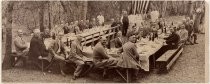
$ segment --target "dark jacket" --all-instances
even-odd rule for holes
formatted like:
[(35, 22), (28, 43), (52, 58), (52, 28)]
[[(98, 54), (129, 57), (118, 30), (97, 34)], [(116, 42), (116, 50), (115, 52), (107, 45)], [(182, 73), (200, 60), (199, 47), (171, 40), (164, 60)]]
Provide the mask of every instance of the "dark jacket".
[(119, 37), (114, 39), (116, 49), (117, 48), (121, 48), (123, 44), (123, 40), (122, 42), (123, 39)]
[(120, 22), (116, 22), (116, 21), (112, 23), (111, 26), (112, 27), (114, 27), (120, 25), (122, 24)]
[(34, 61), (39, 59), (37, 58), (40, 56), (46, 57), (48, 54), (48, 53), (44, 44), (43, 40), (41, 38), (34, 36), (33, 36), (30, 43), (29, 54), (29, 59), (34, 60)]
[(169, 35), (169, 37), (165, 38), (167, 44), (173, 46), (174, 47), (178, 47), (178, 43), (180, 39), (179, 35), (175, 33), (171, 33), (173, 34)]
[(127, 29), (129, 25), (129, 21), (128, 16), (123, 16), (122, 22), (123, 24), (123, 29)]

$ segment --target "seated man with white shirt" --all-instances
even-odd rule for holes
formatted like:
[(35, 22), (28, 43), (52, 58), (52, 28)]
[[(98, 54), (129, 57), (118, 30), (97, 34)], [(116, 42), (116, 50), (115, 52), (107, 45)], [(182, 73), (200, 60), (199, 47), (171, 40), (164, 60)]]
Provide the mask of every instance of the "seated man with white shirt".
[(17, 62), (19, 62), (23, 61), (23, 63), (24, 65), (26, 61), (25, 58), (26, 54), (27, 56), (28, 51), (28, 47), (27, 43), (23, 38), (23, 31), (21, 30), (19, 30), (17, 31), (18, 35), (15, 39), (14, 41), (15, 49), (15, 55), (19, 57), (20, 57), (20, 61)]
[(187, 41), (188, 37), (188, 32), (185, 28), (185, 25), (183, 24), (181, 24), (179, 32), (178, 30), (177, 32), (180, 37), (180, 39), (179, 43), (185, 43)]

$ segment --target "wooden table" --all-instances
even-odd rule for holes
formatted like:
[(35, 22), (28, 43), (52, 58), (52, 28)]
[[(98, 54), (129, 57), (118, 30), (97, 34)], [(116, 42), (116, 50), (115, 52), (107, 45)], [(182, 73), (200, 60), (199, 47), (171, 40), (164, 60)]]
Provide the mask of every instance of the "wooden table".
[[(153, 42), (153, 41), (140, 42), (136, 43), (137, 47), (137, 50), (140, 56), (140, 59), (139, 64), (140, 64), (142, 69), (146, 71), (150, 71), (150, 69), (155, 67), (155, 63), (156, 57), (155, 53), (159, 50), (160, 50), (160, 49), (163, 45), (163, 40), (161, 39), (159, 39)], [(151, 65), (152, 63), (153, 64), (152, 66), (154, 67), (151, 67)]]
[[(118, 29), (118, 31), (120, 27), (118, 26), (114, 27), (109, 27), (111, 28), (107, 27), (104, 27), (100, 28), (100, 27), (87, 30), (86, 30), (82, 33), (77, 35), (81, 35), (83, 37), (82, 42), (82, 44), (86, 46), (87, 44), (92, 43), (99, 39), (98, 37), (102, 36), (107, 37), (112, 37), (108, 39), (110, 39), (113, 38), (116, 34), (117, 32), (114, 30)], [(76, 39), (76, 35), (74, 34), (67, 34), (62, 37), (62, 42), (69, 44), (71, 44), (72, 41)]]

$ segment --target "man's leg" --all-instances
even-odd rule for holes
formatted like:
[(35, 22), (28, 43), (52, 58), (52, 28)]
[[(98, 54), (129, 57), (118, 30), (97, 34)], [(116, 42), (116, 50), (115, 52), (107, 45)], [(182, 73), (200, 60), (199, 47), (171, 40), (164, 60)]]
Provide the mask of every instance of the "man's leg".
[(63, 54), (59, 54), (61, 55), (55, 55), (54, 57), (57, 62), (58, 62), (61, 74), (64, 76), (66, 76), (66, 75), (63, 70), (64, 70), (65, 66), (65, 57), (64, 56), (66, 55)]
[(133, 74), (133, 78), (131, 79), (135, 80), (139, 79), (138, 78), (139, 69), (134, 69), (133, 72), (132, 76)]
[(197, 34), (195, 32), (193, 36), (194, 38), (194, 44), (199, 44), (195, 41), (197, 41)]
[(125, 29), (126, 28), (122, 27), (122, 35), (125, 36)]
[(82, 74), (82, 70), (84, 67), (85, 63), (84, 62), (80, 60), (77, 60), (73, 63), (76, 63), (77, 66), (74, 72), (74, 75), (73, 80), (75, 80), (79, 75), (80, 77), (81, 72)]
[(129, 27), (125, 28), (124, 33), (126, 37), (127, 33), (128, 28)]

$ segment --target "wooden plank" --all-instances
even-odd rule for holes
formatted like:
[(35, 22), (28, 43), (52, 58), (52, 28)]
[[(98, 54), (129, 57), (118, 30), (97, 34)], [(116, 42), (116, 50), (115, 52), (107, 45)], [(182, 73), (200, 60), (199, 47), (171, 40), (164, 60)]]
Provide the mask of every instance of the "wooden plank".
[(176, 60), (180, 55), (182, 53), (183, 49), (182, 47), (181, 49), (176, 55), (170, 62), (166, 67), (167, 67), (167, 70), (169, 70), (171, 66)]
[(169, 50), (166, 52), (160, 57), (155, 61), (166, 61), (179, 49), (174, 49), (176, 50)]
[(106, 34), (105, 33), (104, 37), (107, 37), (115, 34), (113, 31), (112, 33)]

